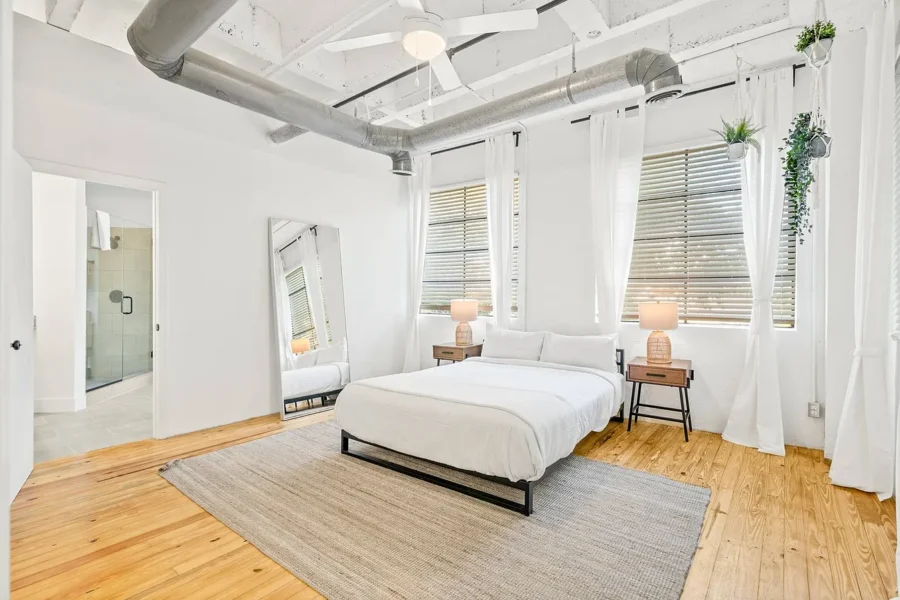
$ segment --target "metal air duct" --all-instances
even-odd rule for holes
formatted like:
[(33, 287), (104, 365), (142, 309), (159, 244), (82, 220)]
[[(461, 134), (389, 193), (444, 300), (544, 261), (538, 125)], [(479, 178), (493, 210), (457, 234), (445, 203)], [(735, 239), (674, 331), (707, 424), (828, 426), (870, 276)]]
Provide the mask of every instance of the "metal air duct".
[[(472, 137), (491, 128), (582, 102), (637, 85), (643, 85), (649, 101), (676, 93), (681, 80), (677, 64), (665, 53), (643, 49), (411, 130), (368, 123), (189, 47), (227, 12), (236, 0), (150, 0), (128, 31), (128, 39), (140, 62), (163, 79), (336, 140), (386, 155), (392, 159), (392, 172), (402, 175), (412, 175), (411, 153), (436, 150), (453, 142)], [(291, 138), (275, 135), (272, 141), (281, 142)]]

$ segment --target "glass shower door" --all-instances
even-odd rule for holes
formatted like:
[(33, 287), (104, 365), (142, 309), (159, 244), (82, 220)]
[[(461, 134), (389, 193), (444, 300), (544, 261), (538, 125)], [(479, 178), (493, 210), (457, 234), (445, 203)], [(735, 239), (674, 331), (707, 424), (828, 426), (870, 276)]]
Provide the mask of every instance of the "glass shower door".
[(109, 215), (109, 239), (108, 250), (100, 242), (96, 211), (88, 209), (87, 213), (88, 221), (86, 347), (86, 390), (95, 389), (121, 380), (123, 376), (123, 313), (127, 303), (124, 287), (124, 254), (122, 245), (123, 219)]
[(123, 259), (123, 291), (125, 295), (123, 301), (123, 347), (122, 376), (126, 378), (152, 371), (152, 228), (136, 223), (125, 221), (122, 233)]

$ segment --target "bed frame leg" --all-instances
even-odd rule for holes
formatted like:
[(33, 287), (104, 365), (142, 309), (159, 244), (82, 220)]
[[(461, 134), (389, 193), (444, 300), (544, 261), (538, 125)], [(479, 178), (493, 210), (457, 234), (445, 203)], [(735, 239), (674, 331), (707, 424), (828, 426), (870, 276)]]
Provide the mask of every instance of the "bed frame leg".
[(349, 450), (349, 439), (344, 431), (342, 429), (341, 434), (341, 454), (348, 454)]
[(530, 516), (533, 511), (533, 499), (534, 483), (536, 483), (532, 481), (527, 483), (526, 487), (524, 489), (525, 494), (523, 507), (522, 514), (526, 516)]

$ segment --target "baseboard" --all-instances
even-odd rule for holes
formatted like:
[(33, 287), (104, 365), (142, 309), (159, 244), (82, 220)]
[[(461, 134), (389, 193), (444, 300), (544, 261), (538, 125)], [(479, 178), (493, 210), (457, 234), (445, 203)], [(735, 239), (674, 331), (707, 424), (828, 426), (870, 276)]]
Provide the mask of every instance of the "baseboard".
[(79, 398), (69, 397), (71, 398), (35, 398), (34, 403), (34, 409), (35, 413), (54, 413), (75, 412), (85, 408), (85, 398), (83, 396)]

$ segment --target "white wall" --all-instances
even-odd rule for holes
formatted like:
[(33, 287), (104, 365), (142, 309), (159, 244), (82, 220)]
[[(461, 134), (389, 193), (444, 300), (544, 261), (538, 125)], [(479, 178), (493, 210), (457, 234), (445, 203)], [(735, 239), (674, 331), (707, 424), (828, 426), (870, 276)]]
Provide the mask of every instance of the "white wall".
[(152, 193), (147, 191), (130, 189), (118, 186), (107, 185), (88, 181), (86, 185), (86, 202), (88, 208), (103, 211), (127, 221), (124, 227), (153, 227), (153, 216)]
[(34, 312), (37, 322), (35, 333), (35, 412), (66, 412), (80, 410), (86, 407), (85, 379), (86, 249), (85, 182), (65, 177), (35, 172), (33, 176), (33, 202)]
[[(528, 331), (548, 330), (569, 334), (595, 333), (589, 196), (590, 190), (589, 123), (570, 124), (568, 120), (543, 123), (529, 128), (527, 152), (521, 147), (517, 154), (517, 169), (527, 172), (527, 235), (526, 322)], [(743, 367), (747, 332), (746, 326), (685, 325), (670, 333), (675, 356), (693, 360), (696, 378), (690, 391), (694, 425), (699, 429), (721, 432), (724, 428)], [(815, 398), (814, 344), (812, 337), (812, 254), (809, 243), (798, 248), (798, 272), (797, 325), (793, 330), (780, 330), (776, 333), (786, 443), (821, 448), (824, 440), (824, 421), (807, 418), (807, 403)], [(717, 138), (709, 130), (721, 126), (720, 117), (734, 117), (734, 87), (680, 99), (664, 107), (649, 107), (645, 144), (646, 154), (715, 142)], [(434, 156), (434, 186), (484, 179), (484, 147), (480, 145)], [(434, 366), (430, 344), (451, 340), (455, 324), (448, 317), (422, 316), (420, 321), (422, 336), (422, 366)], [(621, 324), (620, 335), (627, 359), (645, 354), (646, 333), (630, 322)], [(796, 72), (795, 111), (807, 110), (809, 100), (810, 70), (802, 69)], [(679, 400), (672, 390), (661, 388), (644, 389), (646, 401), (674, 407)], [(484, 318), (473, 324), (476, 340), (484, 337)], [(845, 83), (839, 73), (833, 84), (839, 91)]]
[(24, 17), (16, 16), (16, 145), (29, 158), (159, 182), (157, 282), (159, 332), (156, 339), (157, 435), (168, 436), (279, 411), (278, 372), (269, 287), (268, 216), (339, 227), (342, 238), (347, 325), (354, 379), (400, 371), (403, 355), (406, 266), (406, 212), (398, 178), (389, 174), (387, 159), (310, 135), (283, 148), (273, 149), (263, 135), (269, 123), (238, 108), (161, 81), (138, 65), (134, 58)]

